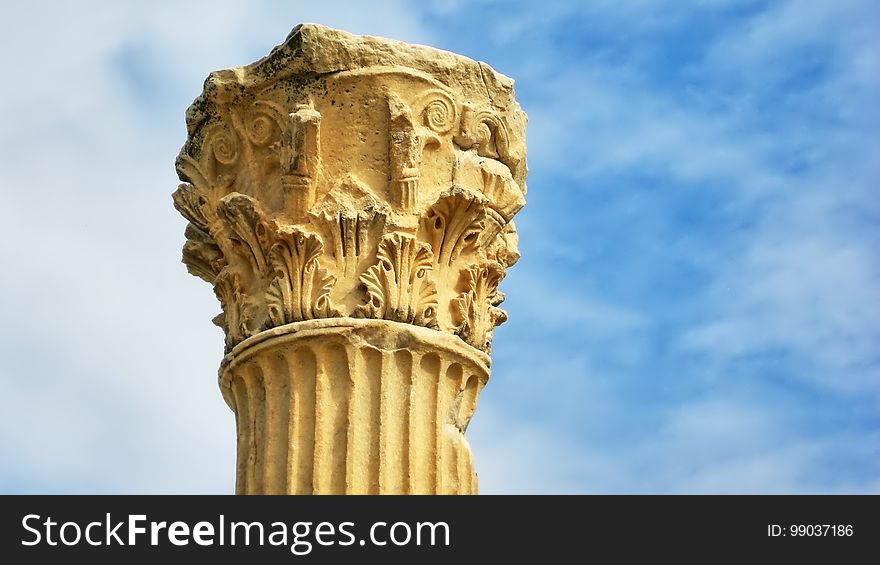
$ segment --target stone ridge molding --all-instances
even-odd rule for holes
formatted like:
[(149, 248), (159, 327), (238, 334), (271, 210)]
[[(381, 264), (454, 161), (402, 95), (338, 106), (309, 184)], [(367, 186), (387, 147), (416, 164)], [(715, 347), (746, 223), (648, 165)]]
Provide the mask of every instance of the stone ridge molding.
[(288, 323), (321, 318), (352, 317), (393, 320), (456, 334), (473, 347), (489, 351), (493, 327), (505, 321), (498, 284), (519, 255), (513, 216), (525, 203), (525, 115), (514, 100), (512, 81), (481, 63), (445, 51), (372, 37), (360, 37), (313, 24), (302, 24), (264, 59), (244, 67), (212, 73), (187, 113), (188, 138), (175, 164), (182, 183), (174, 195), (175, 206), (188, 221), (183, 259), (190, 272), (213, 284), (224, 312), (214, 320), (225, 331), (227, 351), (251, 335)]
[(226, 355), (220, 369), (221, 391), (236, 415), (238, 443), (237, 493), (476, 493), (477, 485), (464, 432), (488, 375), (493, 328), (506, 320), (499, 283), (519, 257), (513, 216), (526, 204), (525, 114), (514, 99), (513, 81), (480, 62), (433, 48), (349, 33), (313, 24), (301, 24), (266, 57), (248, 66), (211, 73), (186, 115), (188, 138), (175, 163), (181, 183), (173, 196), (175, 208), (188, 220), (182, 258), (189, 272), (212, 284), (223, 311), (213, 321), (225, 331)]

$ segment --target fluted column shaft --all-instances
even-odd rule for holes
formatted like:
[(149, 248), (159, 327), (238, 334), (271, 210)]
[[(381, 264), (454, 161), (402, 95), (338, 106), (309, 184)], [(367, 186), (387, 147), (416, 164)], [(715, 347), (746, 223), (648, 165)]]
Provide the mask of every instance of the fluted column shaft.
[(297, 323), (271, 330), (242, 343), (227, 356), (221, 375), (221, 387), (228, 404), (235, 411), (238, 443), (236, 491), (240, 494), (476, 494), (477, 486), (470, 449), (463, 435), (488, 376), (487, 355), (450, 336), (439, 336), (430, 330), (388, 321), (330, 319)]

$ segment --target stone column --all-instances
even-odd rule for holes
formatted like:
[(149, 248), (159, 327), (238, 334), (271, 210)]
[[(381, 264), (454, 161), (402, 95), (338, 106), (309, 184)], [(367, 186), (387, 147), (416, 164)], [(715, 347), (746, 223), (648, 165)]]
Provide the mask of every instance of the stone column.
[(514, 99), (512, 81), (483, 64), (445, 51), (303, 24), (265, 58), (245, 67), (212, 73), (187, 113), (188, 138), (176, 162), (182, 183), (174, 194), (174, 205), (188, 221), (183, 257), (189, 272), (211, 283), (224, 311), (213, 320), (226, 334), (226, 353), (218, 373), (222, 395), (237, 417), (237, 494), (364, 493), (477, 493), (477, 482), (464, 433), (489, 374), (492, 328), (505, 320), (498, 283), (518, 257), (513, 216), (525, 203), (525, 116)]

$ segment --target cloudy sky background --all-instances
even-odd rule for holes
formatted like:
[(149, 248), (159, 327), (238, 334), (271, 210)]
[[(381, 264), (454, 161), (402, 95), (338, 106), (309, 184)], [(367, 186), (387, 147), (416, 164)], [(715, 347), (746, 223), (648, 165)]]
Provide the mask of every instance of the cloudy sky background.
[(185, 138), (184, 113), (210, 71), (256, 61), (302, 20), (430, 45), (480, 59), (516, 80), (518, 99), (529, 115), (529, 202), (518, 218), (523, 258), (502, 284), (511, 321), (496, 331), (493, 374), (469, 430), (483, 493), (880, 493), (880, 107), (880, 9), (873, 0), (503, 2), (499, 1), (227, 2), (5, 2), (0, 9), (4, 87), (0, 92), (0, 308), (5, 323), (0, 324), (0, 493), (230, 493), (234, 482), (234, 419), (216, 387), (216, 369), (222, 354), (222, 334), (210, 321), (219, 308), (208, 285), (187, 274), (179, 259), (185, 221), (173, 210), (174, 159)]

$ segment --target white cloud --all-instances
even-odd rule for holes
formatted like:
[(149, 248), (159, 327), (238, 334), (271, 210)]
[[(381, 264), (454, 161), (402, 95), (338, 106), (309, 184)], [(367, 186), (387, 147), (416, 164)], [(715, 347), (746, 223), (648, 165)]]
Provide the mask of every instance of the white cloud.
[[(818, 47), (826, 49), (837, 47), (851, 48), (850, 41), (856, 39), (876, 22), (878, 16), (873, 2), (862, 0), (842, 0), (831, 2), (820, 0), (784, 0), (768, 3), (764, 8), (748, 19), (743, 27), (736, 27), (714, 42), (708, 56), (713, 66), (735, 72), (750, 72), (763, 77), (785, 71), (785, 68), (774, 68), (774, 63), (782, 63), (795, 52), (806, 47)], [(835, 30), (839, 33), (830, 34), (828, 30)]]
[(479, 478), (480, 492), (484, 494), (553, 494), (598, 493), (627, 488), (625, 475), (621, 474), (621, 464), (605, 451), (588, 449), (582, 442), (574, 441), (534, 423), (513, 419), (483, 403), (468, 430), (469, 441), (474, 451), (475, 468)]
[[(876, 456), (877, 433), (865, 433), (849, 439), (821, 433), (806, 439), (793, 433), (789, 415), (766, 399), (732, 398), (723, 394), (714, 394), (667, 407), (658, 424), (634, 440), (575, 439), (581, 431), (529, 421), (484, 401), (468, 431), (483, 494), (602, 494), (625, 493), (787, 494), (879, 492), (875, 479), (851, 472), (852, 461), (872, 461)], [(604, 397), (585, 397), (584, 411), (603, 404)]]
[(745, 356), (773, 352), (792, 355), (797, 377), (835, 391), (859, 394), (875, 394), (880, 392), (880, 373), (877, 368), (877, 345), (880, 339), (880, 290), (874, 285), (878, 277), (869, 246), (848, 234), (833, 235), (808, 233), (784, 234), (762, 233), (754, 236), (743, 256), (719, 273), (708, 297), (711, 305), (707, 315), (716, 317), (683, 334), (683, 345), (688, 348), (710, 354), (719, 370)]

